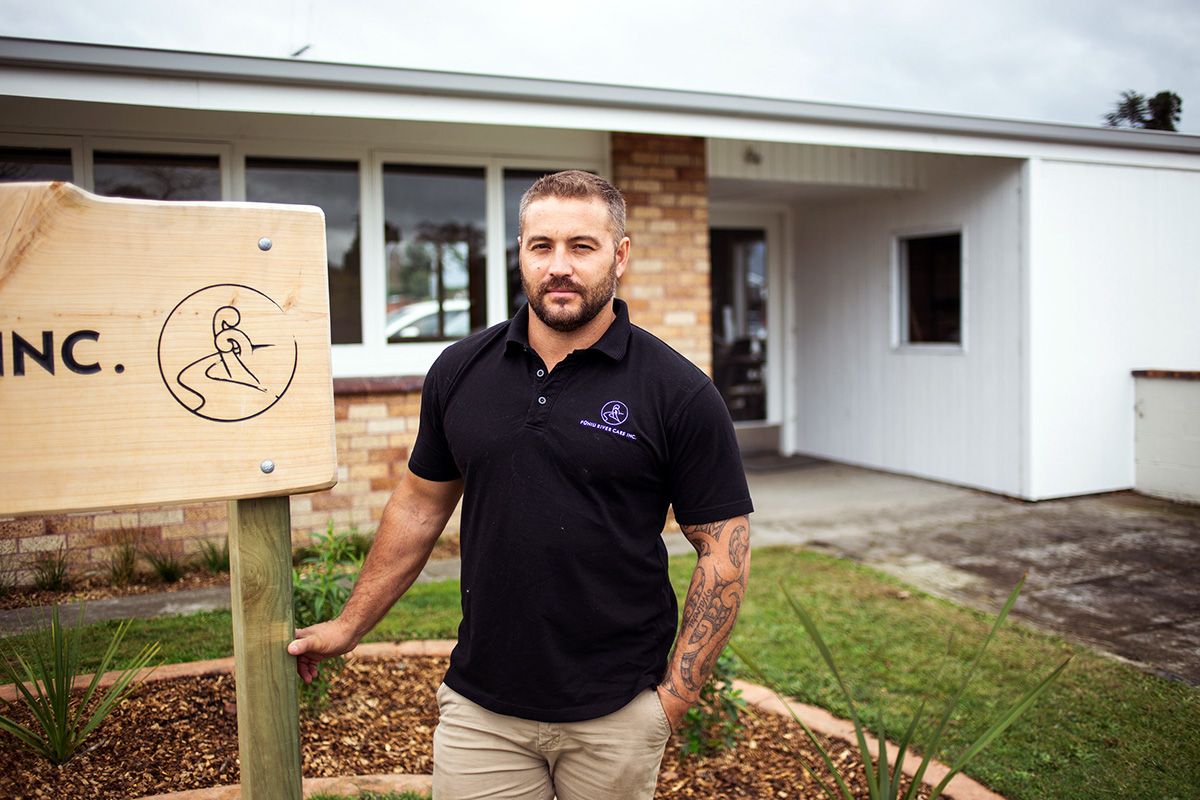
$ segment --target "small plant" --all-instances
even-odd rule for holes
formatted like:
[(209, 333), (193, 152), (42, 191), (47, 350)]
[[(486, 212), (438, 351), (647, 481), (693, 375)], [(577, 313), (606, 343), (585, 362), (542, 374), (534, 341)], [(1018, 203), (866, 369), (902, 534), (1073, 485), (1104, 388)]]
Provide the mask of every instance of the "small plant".
[(58, 607), (54, 606), (49, 628), (40, 630), (32, 639), (32, 655), (27, 659), (9, 642), (0, 651), (0, 673), (15, 686), (19, 698), (33, 716), (33, 725), (28, 727), (0, 714), (0, 729), (12, 735), (25, 747), (41, 755), (57, 766), (69, 760), (83, 741), (134, 688), (136, 675), (155, 658), (159, 650), (158, 642), (145, 646), (120, 673), (115, 683), (93, 704), (101, 675), (111, 667), (116, 653), (130, 624), (128, 620), (118, 626), (85, 692), (72, 704), (70, 694), (81, 663), (79, 643), (84, 617), (84, 605), (80, 604), (76, 624), (67, 630), (60, 624)]
[(220, 544), (210, 541), (200, 541), (200, 561), (207, 571), (213, 574), (230, 572), (230, 557), (228, 539), (223, 539)]
[(4, 554), (7, 556), (0, 559), (0, 598), (6, 598), (16, 590), (18, 583), (18, 571), (13, 559), (10, 554)]
[(126, 586), (135, 580), (137, 573), (138, 548), (135, 533), (126, 529), (122, 529), (109, 539), (110, 549), (108, 553), (107, 570), (109, 579), (111, 584), (118, 587)]
[(680, 748), (680, 757), (703, 756), (733, 747), (745, 726), (738, 717), (746, 705), (739, 690), (733, 688), (734, 666), (733, 659), (726, 651), (722, 651), (708, 680), (702, 688), (698, 702), (687, 711), (679, 732), (683, 742)]
[[(363, 558), (354, 541), (354, 534), (336, 534), (331, 521), (326, 532), (315, 534), (314, 541), (300, 558), (301, 565), (293, 569), (293, 607), (295, 626), (301, 628), (332, 619), (340, 613), (351, 593), (354, 576), (361, 567)], [(344, 667), (344, 658), (335, 658), (324, 662), (322, 669), (311, 684), (300, 684), (300, 700), (304, 708), (311, 712), (324, 704), (334, 675)]]
[(66, 548), (64, 544), (58, 550), (41, 553), (34, 561), (32, 565), (34, 585), (38, 590), (53, 591), (64, 591), (70, 588), (71, 582), (69, 575), (69, 567)]
[[(920, 705), (899, 742), (893, 770), (889, 770), (885, 730), (881, 721), (878, 736), (880, 744), (878, 764), (872, 768), (865, 737), (866, 732), (848, 687), (836, 666), (830, 651), (809, 613), (787, 591), (781, 582), (780, 588), (832, 674), (850, 710), (859, 749), (865, 765), (870, 800), (897, 800), (900, 796), (901, 767), (913, 735), (924, 713), (925, 702)], [(1068, 657), (992, 723), (981, 735), (952, 762), (946, 775), (933, 789), (927, 800), (937, 800), (950, 781), (972, 759), (1028, 710), (1066, 667), (1073, 657)], [(990, 630), (972, 659), (956, 691), (944, 709), (918, 768), (903, 799), (913, 800), (946, 728), (987, 648), (1018, 598), (1025, 581), (1024, 576), (1011, 593)], [(783, 701), (822, 757), (823, 762), (836, 782), (838, 793), (807, 764), (801, 761), (803, 768), (832, 800), (855, 800), (830, 755), (805, 722)], [(752, 659), (739, 649), (731, 646), (737, 655), (764, 684), (779, 692)]]
[(188, 564), (176, 549), (165, 545), (161, 545), (147, 550), (145, 556), (158, 578), (165, 583), (173, 583), (179, 581), (186, 572)]

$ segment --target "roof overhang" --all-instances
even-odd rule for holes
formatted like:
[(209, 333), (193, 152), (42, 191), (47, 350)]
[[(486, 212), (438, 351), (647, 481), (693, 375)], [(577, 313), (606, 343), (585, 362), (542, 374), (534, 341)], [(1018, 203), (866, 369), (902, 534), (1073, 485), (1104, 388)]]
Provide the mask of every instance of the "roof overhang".
[[(8, 72), (7, 80), (0, 80), (0, 94), (41, 96), (32, 75), (75, 75), (152, 80), (180, 86), (240, 86), (253, 85), (265, 92), (283, 87), (294, 91), (350, 93), (513, 106), (598, 111), (607, 125), (585, 122), (579, 114), (567, 114), (561, 127), (570, 126), (741, 138), (794, 139), (792, 135), (769, 135), (781, 125), (851, 129), (871, 133), (865, 146), (879, 146), (878, 133), (908, 134), (957, 140), (967, 139), (1083, 146), (1091, 148), (1200, 154), (1200, 136), (946, 114), (685, 91), (333, 63), (0, 37), (0, 73)], [(112, 93), (113, 97), (98, 97), (94, 88), (63, 99), (235, 110), (250, 110), (216, 92), (207, 92), (207, 103), (196, 99), (156, 100), (154, 93)], [(677, 121), (691, 120), (690, 131), (649, 121), (669, 117)], [(899, 148), (938, 150), (942, 147), (919, 147), (911, 139), (894, 143)], [(257, 110), (287, 114), (289, 109), (262, 102)], [(307, 111), (341, 117), (332, 105)], [(362, 116), (392, 116), (365, 105)], [(460, 114), (442, 113), (447, 121), (466, 121)], [(1005, 147), (993, 148), (1001, 155), (1020, 155)], [(415, 117), (437, 113), (410, 107)], [(964, 149), (985, 152), (987, 146)]]

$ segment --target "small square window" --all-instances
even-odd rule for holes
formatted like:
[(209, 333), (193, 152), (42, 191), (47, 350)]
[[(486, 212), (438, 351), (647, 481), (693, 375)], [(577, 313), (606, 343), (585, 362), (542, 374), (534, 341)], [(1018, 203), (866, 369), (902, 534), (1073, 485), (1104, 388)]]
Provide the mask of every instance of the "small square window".
[(899, 239), (899, 258), (901, 337), (904, 344), (962, 344), (962, 234), (957, 232), (936, 235), (906, 237)]

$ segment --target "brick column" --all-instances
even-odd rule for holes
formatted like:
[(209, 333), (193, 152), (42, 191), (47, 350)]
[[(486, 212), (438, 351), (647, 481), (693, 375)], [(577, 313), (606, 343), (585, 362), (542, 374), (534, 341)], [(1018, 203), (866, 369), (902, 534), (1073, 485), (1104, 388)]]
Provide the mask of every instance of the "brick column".
[(611, 137), (613, 181), (626, 197), (628, 208), (627, 231), (633, 245), (630, 267), (621, 283), (618, 295), (629, 304), (632, 322), (654, 333), (710, 375), (712, 362), (710, 267), (708, 224), (708, 192), (704, 138), (615, 133)]

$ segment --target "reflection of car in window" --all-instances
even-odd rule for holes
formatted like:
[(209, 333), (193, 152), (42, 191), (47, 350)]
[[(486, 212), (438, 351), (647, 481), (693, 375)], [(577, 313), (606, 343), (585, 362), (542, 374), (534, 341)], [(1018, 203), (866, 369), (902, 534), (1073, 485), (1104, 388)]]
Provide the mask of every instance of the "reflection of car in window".
[(444, 330), (439, 331), (438, 302), (434, 300), (417, 302), (389, 312), (386, 328), (388, 342), (395, 342), (418, 338), (438, 338), (455, 339), (465, 337), (469, 331), (470, 299), (448, 299), (443, 302), (444, 316)]

